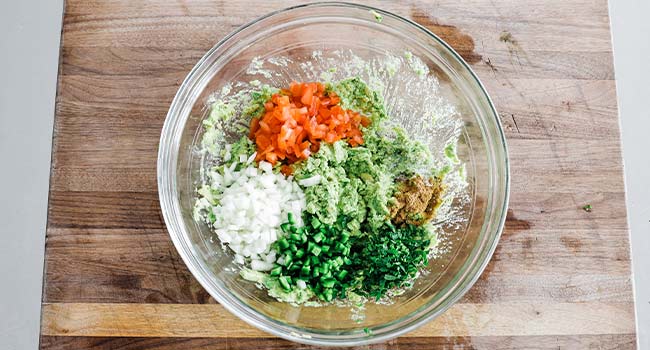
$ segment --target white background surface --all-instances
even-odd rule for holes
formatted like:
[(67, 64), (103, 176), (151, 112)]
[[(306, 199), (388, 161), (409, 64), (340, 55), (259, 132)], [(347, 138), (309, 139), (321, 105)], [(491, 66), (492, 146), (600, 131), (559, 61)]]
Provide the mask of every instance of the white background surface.
[(623, 155), (626, 181), (626, 195), (628, 211), (628, 220), (631, 231), (631, 241), (635, 286), (637, 318), (637, 330), (640, 348), (645, 350), (650, 349), (650, 106), (650, 22), (650, 0), (610, 0), (610, 19), (612, 27), (614, 56), (620, 119), (621, 118)]
[(45, 228), (46, 220), (54, 108), (63, 0), (25, 1), (15, 1), (1, 0), (0, 5), (0, 338), (0, 350), (36, 349), (38, 345)]
[[(13, 1), (2, 0), (0, 4), (0, 165), (0, 281), (0, 350), (36, 349), (38, 343), (44, 239), (47, 208), (52, 130), (63, 0), (35, 0)], [(632, 246), (640, 349), (650, 350), (650, 250), (650, 107), (650, 68), (650, 23), (647, 19), (650, 12), (650, 0), (611, 0), (610, 6), (618, 97), (621, 116), (629, 220), (632, 236)]]

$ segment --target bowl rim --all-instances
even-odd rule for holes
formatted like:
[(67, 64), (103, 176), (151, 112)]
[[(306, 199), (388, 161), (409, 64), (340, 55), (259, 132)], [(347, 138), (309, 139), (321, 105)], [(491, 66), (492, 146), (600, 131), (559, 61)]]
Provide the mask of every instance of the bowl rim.
[[(231, 32), (213, 46), (195, 65), (183, 81), (175, 95), (165, 119), (160, 138), (157, 162), (157, 181), (161, 209), (167, 229), (177, 251), (192, 274), (206, 291), (227, 310), (250, 325), (287, 340), (311, 345), (340, 346), (356, 346), (376, 343), (392, 339), (418, 328), (442, 314), (458, 301), (475, 283), (481, 275), (490, 261), (502, 234), (505, 223), (510, 194), (510, 169), (508, 147), (499, 115), (484, 85), (466, 61), (448, 44), (438, 36), (418, 23), (394, 13), (367, 5), (335, 1), (323, 1), (287, 7), (256, 18)], [(406, 324), (378, 335), (366, 335), (362, 337), (338, 339), (334, 338), (314, 338), (294, 332), (285, 332), (279, 328), (275, 321), (246, 305), (239, 305), (223, 293), (213, 293), (206, 276), (201, 273), (202, 268), (187, 248), (176, 228), (183, 230), (175, 214), (179, 201), (173, 197), (175, 193), (169, 186), (176, 181), (176, 168), (178, 153), (170, 152), (171, 158), (165, 153), (173, 142), (173, 129), (180, 120), (174, 120), (174, 116), (179, 109), (185, 96), (192, 90), (189, 85), (205, 69), (204, 64), (216, 51), (224, 46), (234, 36), (261, 21), (288, 12), (305, 8), (319, 8), (321, 7), (344, 7), (358, 9), (393, 18), (412, 26), (427, 35), (441, 45), (456, 59), (475, 81), (489, 108), (496, 132), (497, 151), (492, 153), (503, 155), (504, 173), (502, 193), (498, 194), (504, 199), (501, 208), (495, 208), (492, 212), (500, 212), (500, 218), (495, 222), (494, 233), (488, 247), (483, 252), (484, 257), (481, 264), (474, 266), (468, 280), (463, 287), (453, 292), (448, 301), (437, 310), (430, 310), (420, 316), (416, 312), (402, 319)], [(166, 164), (172, 164), (171, 171), (163, 171)], [(260, 322), (259, 316), (271, 323)], [(281, 327), (296, 329), (288, 324)]]

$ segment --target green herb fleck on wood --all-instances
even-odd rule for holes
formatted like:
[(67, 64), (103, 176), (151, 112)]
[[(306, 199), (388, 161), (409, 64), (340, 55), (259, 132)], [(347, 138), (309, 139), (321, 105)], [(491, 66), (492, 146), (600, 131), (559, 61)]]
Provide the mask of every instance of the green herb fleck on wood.
[(381, 23), (384, 17), (375, 10), (370, 10), (369, 12), (373, 15), (377, 23)]
[(516, 43), (516, 41), (513, 37), (511, 33), (507, 31), (503, 31), (500, 36), (499, 40), (505, 43), (512, 43), (512, 44)]

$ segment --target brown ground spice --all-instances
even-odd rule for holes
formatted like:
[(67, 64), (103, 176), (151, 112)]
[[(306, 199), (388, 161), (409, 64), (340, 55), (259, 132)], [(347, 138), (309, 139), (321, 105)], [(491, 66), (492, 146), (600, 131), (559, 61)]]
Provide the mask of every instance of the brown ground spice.
[(436, 177), (425, 179), (418, 175), (412, 178), (401, 181), (397, 186), (397, 190), (394, 198), (395, 200), (390, 209), (390, 214), (392, 222), (397, 225), (405, 224), (420, 225), (425, 223), (435, 216), (435, 213), (441, 202), (442, 193), (444, 189), (440, 178)]

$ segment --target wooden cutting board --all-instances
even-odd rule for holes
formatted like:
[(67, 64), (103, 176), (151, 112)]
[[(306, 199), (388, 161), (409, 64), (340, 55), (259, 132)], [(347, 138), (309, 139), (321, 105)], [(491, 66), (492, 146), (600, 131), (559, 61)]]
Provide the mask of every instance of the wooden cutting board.
[[(479, 281), (460, 302), (439, 318), (404, 337), (369, 348), (499, 348), (554, 349), (603, 348), (630, 349), (636, 347), (635, 324), (628, 233), (611, 42), (606, 0), (543, 0), (523, 3), (517, 0), (367, 2), (417, 21), (445, 39), (470, 63), (490, 92), (505, 127), (512, 167), (512, 193), (505, 230), (493, 258)], [(56, 110), (43, 295), (41, 349), (178, 349), (311, 348), (272, 337), (243, 323), (216, 303), (191, 276), (170, 242), (159, 208), (156, 180), (156, 161), (159, 136), (170, 103), (184, 77), (203, 54), (228, 33), (256, 17), (289, 5), (286, 1), (134, 1), (68, 0), (65, 8)], [(581, 208), (589, 203), (593, 208), (590, 213)]]

